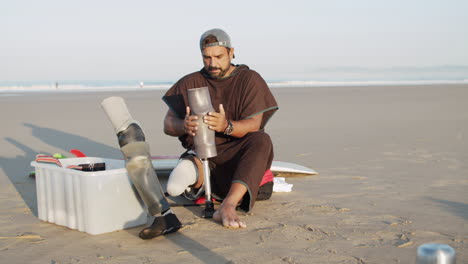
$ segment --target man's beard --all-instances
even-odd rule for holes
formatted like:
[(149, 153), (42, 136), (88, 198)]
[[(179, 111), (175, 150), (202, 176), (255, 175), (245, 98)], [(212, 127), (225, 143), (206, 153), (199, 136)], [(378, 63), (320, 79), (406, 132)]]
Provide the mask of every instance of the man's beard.
[[(211, 65), (208, 69), (208, 73), (212, 79), (220, 79), (224, 78), (226, 74), (229, 69), (229, 67), (225, 69), (223, 69), (219, 67), (211, 67)], [(211, 73), (211, 70), (220, 70), (220, 72), (216, 73)]]

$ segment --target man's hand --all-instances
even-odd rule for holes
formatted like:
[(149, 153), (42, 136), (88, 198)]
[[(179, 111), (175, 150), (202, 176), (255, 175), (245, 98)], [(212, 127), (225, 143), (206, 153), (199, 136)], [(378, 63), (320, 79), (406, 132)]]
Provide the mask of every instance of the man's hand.
[(196, 116), (191, 116), (190, 113), (190, 108), (188, 105), (186, 108), (186, 115), (184, 121), (184, 132), (189, 135), (194, 136), (195, 136), (196, 132), (198, 128), (198, 123), (196, 120), (199, 118)]
[(203, 121), (208, 125), (208, 128), (217, 132), (223, 133), (228, 125), (225, 114), (224, 108), (222, 104), (219, 105), (220, 112), (208, 112), (206, 116), (203, 117)]

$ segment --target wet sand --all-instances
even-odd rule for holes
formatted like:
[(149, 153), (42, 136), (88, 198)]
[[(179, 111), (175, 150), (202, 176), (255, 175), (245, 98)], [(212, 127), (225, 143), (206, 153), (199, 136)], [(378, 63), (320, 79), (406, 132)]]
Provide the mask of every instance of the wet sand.
[(148, 241), (137, 238), (142, 226), (94, 236), (38, 220), (35, 181), (28, 177), (31, 162), (38, 153), (66, 153), (73, 148), (78, 148), (90, 156), (121, 159), (113, 129), (98, 104), (106, 97), (116, 95), (124, 97), (132, 114), (142, 125), (153, 155), (178, 155), (183, 151), (177, 140), (162, 134), (162, 121), (167, 108), (161, 99), (163, 91), (119, 92), (69, 92), (16, 94), (0, 93), (0, 108), (2, 127), (0, 146), (0, 259), (5, 263), (414, 263), (417, 246), (431, 242), (448, 244), (455, 248), (459, 263), (468, 262), (468, 224), (468, 85), (429, 85), (424, 86), (395, 86), (284, 88), (272, 89), (281, 107), (266, 127), (274, 142), (276, 160), (292, 162), (313, 168), (319, 172), (319, 176), (291, 177), (286, 180), (294, 185), (292, 193), (275, 193), (270, 201), (258, 202), (251, 214), (239, 213), (247, 225), (247, 229), (233, 230), (224, 228), (210, 220), (200, 218), (200, 208), (173, 208), (185, 226), (180, 232)]

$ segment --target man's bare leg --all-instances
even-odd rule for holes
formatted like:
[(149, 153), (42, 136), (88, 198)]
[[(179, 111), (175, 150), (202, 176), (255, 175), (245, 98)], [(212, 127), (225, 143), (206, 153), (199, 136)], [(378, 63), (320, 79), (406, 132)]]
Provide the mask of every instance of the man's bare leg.
[(247, 191), (247, 188), (243, 184), (239, 183), (233, 183), (230, 189), (228, 194), (221, 204), (217, 211), (213, 214), (213, 219), (223, 224), (223, 226), (230, 228), (245, 228), (246, 224), (240, 220), (237, 215), (236, 208), (238, 204)]

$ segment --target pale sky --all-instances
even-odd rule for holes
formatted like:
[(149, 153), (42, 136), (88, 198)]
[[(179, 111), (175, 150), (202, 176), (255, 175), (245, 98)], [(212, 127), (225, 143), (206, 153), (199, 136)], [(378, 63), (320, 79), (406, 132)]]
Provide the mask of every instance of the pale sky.
[(468, 1), (460, 0), (421, 1), (403, 0), (339, 0), (223, 1), (108, 1), (90, 0), (72, 1), (58, 0), (26, 1), (18, 0), (12, 1), (0, 0), (0, 81), (79, 80), (149, 80), (174, 81), (186, 74), (201, 69), (202, 63), (198, 44), (200, 35), (206, 30), (216, 27), (225, 29), (230, 35), (237, 54), (234, 63), (247, 64), (268, 79), (300, 78), (316, 68), (351, 67), (421, 67), (455, 65), (468, 66)]

